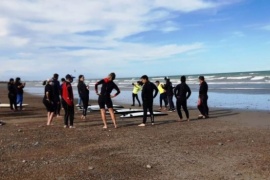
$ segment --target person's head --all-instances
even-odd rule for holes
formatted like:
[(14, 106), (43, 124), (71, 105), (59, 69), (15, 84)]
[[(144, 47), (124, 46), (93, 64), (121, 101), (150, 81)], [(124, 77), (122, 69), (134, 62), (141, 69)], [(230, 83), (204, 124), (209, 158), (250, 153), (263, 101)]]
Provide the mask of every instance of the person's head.
[(143, 75), (141, 78), (142, 83), (145, 84), (147, 81), (148, 83), (148, 76), (147, 75)]
[(21, 81), (20, 77), (17, 77), (16, 80), (16, 82), (20, 82)]
[(116, 74), (113, 72), (109, 74), (108, 77), (109, 80), (112, 81), (116, 78)]
[(79, 75), (78, 79), (80, 80), (78, 81), (84, 81), (84, 76), (83, 75)]
[(12, 84), (14, 83), (14, 79), (12, 78), (10, 78), (9, 83)]
[(155, 82), (157, 86), (160, 84), (160, 81), (156, 80), (158, 81)]
[(141, 81), (137, 81), (137, 84), (141, 86), (142, 86), (142, 82)]
[(65, 78), (61, 78), (61, 81), (62, 83), (65, 82)]
[(55, 78), (57, 81), (59, 76), (56, 72), (53, 76), (54, 80)]
[(181, 76), (180, 81), (181, 79), (182, 84), (184, 82), (186, 82), (186, 77), (185, 76)]
[(72, 75), (68, 74), (66, 76), (66, 81), (70, 82), (71, 84), (73, 81), (74, 77)]
[(204, 82), (205, 78), (204, 80), (204, 76), (199, 76), (199, 78), (198, 78), (200, 83)]

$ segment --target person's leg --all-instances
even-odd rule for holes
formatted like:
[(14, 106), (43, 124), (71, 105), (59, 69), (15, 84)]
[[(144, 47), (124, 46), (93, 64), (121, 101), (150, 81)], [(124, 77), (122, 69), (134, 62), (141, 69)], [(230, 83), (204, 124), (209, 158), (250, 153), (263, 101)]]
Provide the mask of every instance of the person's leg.
[(54, 113), (55, 112), (48, 112), (48, 118), (47, 125), (51, 125), (52, 119), (53, 121)]
[(182, 106), (186, 116), (188, 122), (189, 120), (189, 112), (187, 108), (187, 101), (186, 100), (182, 102)]
[(207, 102), (207, 97), (203, 97), (205, 98), (202, 98), (202, 114), (204, 117), (202, 118), (208, 117), (208, 110), (209, 112)]
[(141, 103), (139, 99), (138, 94), (135, 94), (135, 97), (138, 102), (139, 106), (141, 106)]
[(81, 118), (84, 119), (85, 119), (87, 113), (88, 107), (88, 98), (82, 98), (83, 106), (83, 113)]
[(133, 102), (131, 106), (135, 106), (135, 95), (136, 94), (132, 93), (132, 102)]
[(148, 106), (147, 105), (148, 103), (144, 101), (143, 102), (143, 122), (137, 126), (145, 126), (145, 125), (147, 118), (147, 110)]
[(160, 99), (159, 97), (160, 104), (160, 108), (158, 109), (162, 109), (162, 103), (163, 97), (161, 93), (160, 95)]
[(152, 125), (154, 125), (154, 120), (153, 107), (153, 101), (148, 103), (148, 107), (150, 115), (150, 117)]
[(9, 98), (10, 106), (10, 110), (14, 110), (13, 105), (13, 100), (12, 96), (9, 95), (8, 98)]
[(14, 107), (15, 110), (17, 110), (17, 104), (16, 100), (17, 96), (12, 96), (12, 103)]
[(109, 112), (112, 120), (115, 128), (117, 128), (117, 126), (114, 112), (113, 108), (109, 108)]
[(181, 108), (181, 104), (180, 100), (177, 99), (176, 103), (176, 107), (178, 115), (180, 119), (181, 121), (183, 117), (182, 118)]
[(69, 110), (70, 126), (71, 128), (75, 126), (73, 126), (74, 120), (74, 105), (70, 105), (72, 106), (68, 106)]
[(104, 124), (103, 128), (107, 128), (107, 124), (106, 115), (106, 111), (103, 107), (102, 109), (100, 109), (102, 120)]
[(69, 114), (68, 109), (67, 105), (68, 106), (66, 102), (63, 100), (62, 103), (65, 113), (64, 116), (64, 124), (65, 126), (63, 127), (68, 127), (68, 120)]

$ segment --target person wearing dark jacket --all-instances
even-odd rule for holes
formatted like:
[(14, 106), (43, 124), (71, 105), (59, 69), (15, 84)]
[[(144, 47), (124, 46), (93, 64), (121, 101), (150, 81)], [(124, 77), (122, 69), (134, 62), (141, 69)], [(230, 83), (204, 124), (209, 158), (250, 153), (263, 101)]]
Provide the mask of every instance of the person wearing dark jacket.
[(20, 108), (20, 110), (22, 110), (23, 96), (23, 91), (24, 93), (23, 88), (25, 87), (25, 83), (21, 83), (21, 81), (20, 77), (17, 77), (15, 83), (17, 90), (17, 104), (19, 104)]
[(143, 106), (143, 123), (139, 124), (138, 126), (144, 127), (146, 124), (147, 117), (147, 113), (149, 110), (152, 125), (154, 125), (153, 105), (153, 101), (156, 96), (157, 96), (158, 92), (158, 90), (155, 84), (149, 81), (148, 77), (147, 75), (143, 75), (141, 78), (142, 83), (144, 84), (143, 87), (141, 95), (142, 96)]
[(175, 87), (174, 92), (176, 99), (176, 106), (177, 110), (180, 120), (181, 121), (183, 117), (181, 111), (181, 107), (182, 107), (185, 113), (188, 122), (189, 120), (189, 112), (187, 108), (187, 100), (190, 96), (191, 95), (191, 91), (189, 87), (186, 83), (186, 78), (185, 76), (181, 76), (181, 84), (179, 84)]
[(44, 96), (43, 100), (43, 104), (44, 104), (47, 110), (47, 124), (48, 126), (52, 124), (51, 123), (53, 119), (56, 106), (55, 105), (54, 98), (53, 81), (52, 79), (48, 79), (48, 80), (43, 82), (43, 85), (45, 85)]
[[(113, 108), (113, 104), (111, 98), (113, 98), (120, 94), (120, 90), (116, 84), (114, 82), (115, 77), (116, 77), (115, 73), (110, 73), (107, 78), (105, 78), (99, 81), (95, 84), (95, 89), (96, 93), (99, 97), (98, 96), (98, 101), (100, 109), (102, 119), (104, 124), (103, 128), (106, 129), (107, 127), (106, 114), (105, 105), (106, 105), (108, 109), (115, 128), (117, 128), (117, 126), (114, 112)], [(98, 89), (98, 85), (99, 85), (102, 84), (101, 90), (99, 93)], [(116, 91), (117, 92), (113, 95), (111, 95), (111, 93), (114, 88)]]
[(12, 77), (9, 81), (8, 86), (8, 96), (10, 103), (10, 109), (13, 111), (17, 111), (17, 91), (16, 86), (14, 82), (14, 80)]
[(209, 110), (207, 102), (208, 100), (208, 85), (205, 81), (204, 76), (199, 76), (200, 87), (199, 91), (199, 95), (198, 106), (197, 106), (201, 114), (197, 117), (200, 118), (204, 118), (204, 119), (209, 117)]
[(61, 103), (60, 97), (61, 91), (61, 86), (59, 81), (58, 80), (59, 76), (56, 72), (53, 76), (52, 82), (53, 84), (54, 101), (55, 107), (55, 112), (54, 114), (58, 116), (56, 117), (60, 117)]
[(166, 81), (166, 85), (165, 83), (164, 88), (166, 91), (167, 97), (169, 105), (169, 111), (175, 111), (175, 108), (173, 100), (173, 87), (171, 82), (169, 78), (166, 77), (165, 79)]
[(69, 128), (76, 128), (73, 126), (74, 120), (74, 99), (73, 90), (71, 84), (73, 81), (73, 77), (69, 74), (66, 75), (66, 80), (62, 85), (62, 104), (65, 111), (64, 120), (64, 128), (67, 128), (68, 126), (68, 121), (70, 121), (70, 125)]
[(83, 75), (79, 75), (79, 81), (77, 86), (78, 90), (79, 97), (80, 97), (83, 103), (83, 113), (81, 117), (81, 119), (85, 119), (86, 118), (86, 114), (88, 109), (89, 95), (89, 86), (87, 86), (84, 82), (84, 77)]

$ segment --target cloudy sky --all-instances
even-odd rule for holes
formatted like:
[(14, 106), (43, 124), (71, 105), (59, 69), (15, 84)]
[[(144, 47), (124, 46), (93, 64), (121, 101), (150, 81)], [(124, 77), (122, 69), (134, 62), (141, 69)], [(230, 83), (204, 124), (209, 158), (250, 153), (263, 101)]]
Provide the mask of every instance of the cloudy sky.
[(26, 80), (37, 80), (47, 78), (56, 72), (63, 76), (68, 73), (75, 75), (83, 74), (88, 78), (101, 78), (113, 71), (117, 73), (117, 77), (136, 77), (145, 74), (151, 76), (200, 74), (226, 72), (270, 70), (270, 4), (268, 0), (140, 0), (10, 0), (1, 0), (0, 7), (0, 80), (6, 80), (10, 78), (19, 76)]

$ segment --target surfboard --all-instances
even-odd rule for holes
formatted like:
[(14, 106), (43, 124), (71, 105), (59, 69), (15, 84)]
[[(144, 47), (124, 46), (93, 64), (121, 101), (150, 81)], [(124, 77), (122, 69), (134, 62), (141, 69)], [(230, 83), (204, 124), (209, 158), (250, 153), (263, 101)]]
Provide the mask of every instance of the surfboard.
[[(100, 109), (99, 105), (90, 105), (92, 106), (88, 106), (88, 111), (99, 111)], [(120, 109), (125, 108), (123, 106), (119, 105), (113, 105), (113, 109)], [(80, 106), (76, 107), (80, 110), (82, 110), (82, 106)]]
[[(124, 114), (119, 117), (123, 118), (132, 118), (139, 117), (143, 117), (143, 112), (138, 112), (134, 113)], [(158, 116), (169, 115), (167, 113), (161, 112), (153, 112), (154, 116)], [(148, 111), (147, 115), (150, 116), (150, 114)]]
[[(116, 114), (125, 114), (139, 112), (143, 112), (143, 109), (134, 109), (128, 108), (126, 109), (115, 109), (114, 112)], [(108, 111), (107, 113), (109, 113)]]
[[(4, 103), (2, 104), (0, 104), (0, 108), (9, 108), (10, 106), (10, 104)], [(28, 106), (28, 104), (22, 104), (22, 107)], [(17, 106), (19, 107), (19, 103)]]

